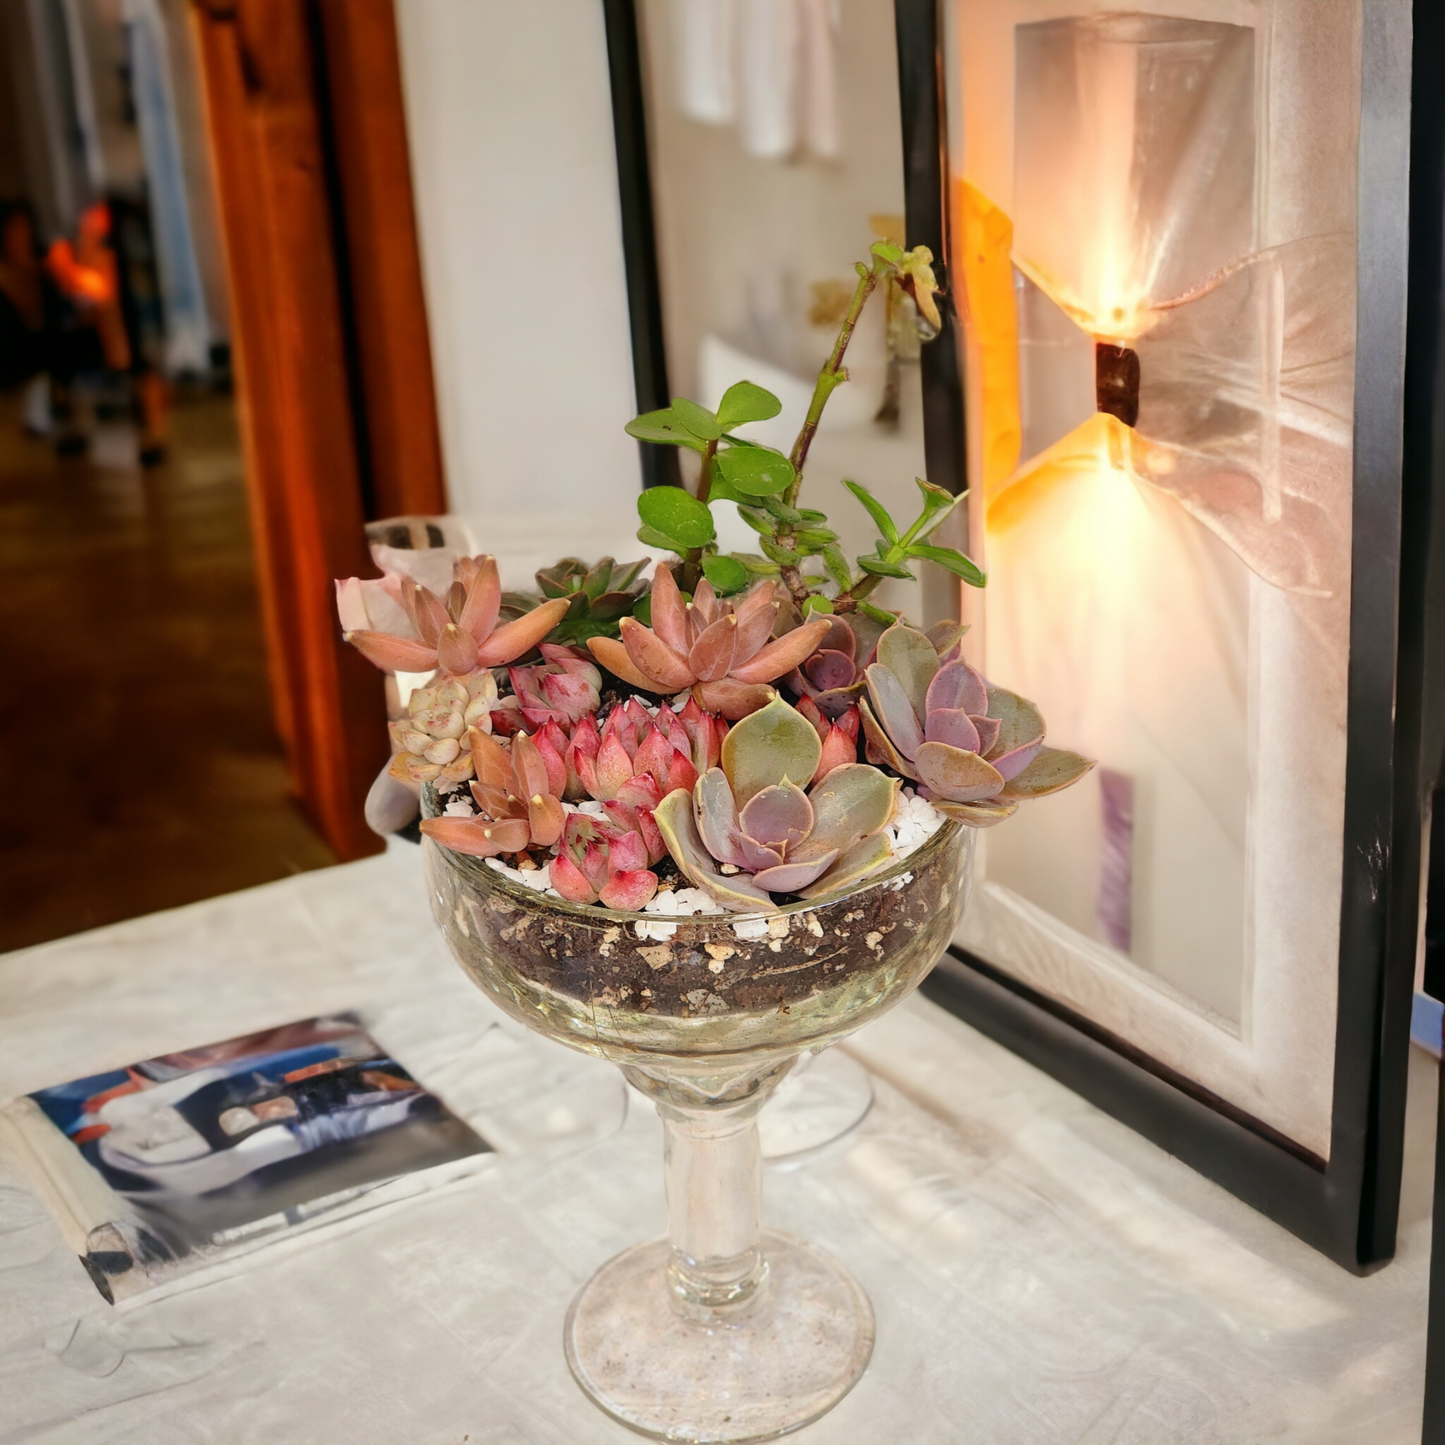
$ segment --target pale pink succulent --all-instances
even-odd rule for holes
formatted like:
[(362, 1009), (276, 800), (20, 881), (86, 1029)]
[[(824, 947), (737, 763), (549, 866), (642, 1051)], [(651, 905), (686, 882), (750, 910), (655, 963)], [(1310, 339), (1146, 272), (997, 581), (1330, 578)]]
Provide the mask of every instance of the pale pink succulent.
[(494, 719), (497, 731), (508, 735), (522, 726), (534, 732), (552, 721), (567, 730), (600, 706), (601, 673), (586, 655), (570, 647), (541, 643), (539, 649), (545, 661), (528, 666), (512, 666), (508, 671), (513, 695), (501, 701)]
[(829, 629), (830, 618), (809, 621), (773, 640), (772, 631), (781, 604), (774, 581), (761, 581), (735, 603), (719, 599), (706, 579), (700, 582), (691, 602), (685, 602), (667, 564), (658, 564), (652, 585), (650, 628), (630, 616), (620, 619), (621, 639), (589, 638), (588, 647), (603, 666), (629, 685), (654, 693), (674, 694), (689, 688), (702, 708), (735, 721), (764, 706), (774, 693), (768, 684), (790, 672), (812, 654)]
[(520, 732), (511, 739), (510, 750), (474, 726), (468, 734), (476, 775), (470, 790), (481, 813), (470, 818), (443, 816), (424, 819), (420, 829), (438, 843), (460, 853), (481, 857), (513, 854), (533, 846), (549, 847), (561, 837), (567, 815), (560, 802), (560, 789), (532, 738)]
[(337, 581), (337, 604), (345, 639), (380, 669), (416, 673), (438, 671), (464, 677), (479, 668), (508, 664), (537, 646), (568, 612), (566, 599), (554, 599), (498, 627), (503, 595), (495, 558), (487, 555), (475, 558), (463, 557), (455, 562), (455, 579), (444, 601), (412, 578), (391, 574), (370, 582), (355, 578)]
[(831, 618), (829, 627), (815, 651), (790, 674), (787, 680), (789, 688), (801, 699), (811, 699), (818, 711), (835, 718), (856, 702), (865, 685), (863, 666), (866, 659), (858, 657), (859, 640), (852, 626), (843, 618)]
[(467, 740), (468, 728), (476, 727), (486, 734), (492, 731), (491, 714), (497, 703), (497, 685), (490, 670), (480, 669), (464, 677), (451, 677), (427, 687), (413, 689), (407, 703), (408, 717), (389, 724), (394, 754), (387, 770), (397, 780), (413, 784), (428, 782), (455, 783), (473, 777), (474, 762)]
[(615, 827), (579, 812), (568, 815), (560, 847), (550, 866), (551, 886), (564, 898), (577, 903), (600, 903), (609, 908), (637, 911), (656, 894), (659, 879), (648, 868), (648, 855), (642, 838), (636, 831)]
[(942, 662), (928, 636), (897, 623), (879, 638), (875, 662), (866, 669), (868, 698), (860, 704), (868, 758), (912, 779), (941, 812), (975, 826), (989, 826), (1013, 814), (1021, 801), (1059, 791), (1085, 774), (1094, 764), (1072, 752), (1044, 747), (1045, 723), (1034, 704), (1003, 688), (991, 686), (959, 656)]
[(723, 746), (721, 765), (702, 774), (691, 794), (678, 790), (667, 795), (654, 811), (655, 820), (676, 863), (691, 882), (710, 891), (729, 910), (748, 911), (772, 907), (771, 892), (816, 896), (847, 887), (886, 863), (892, 851), (885, 829), (894, 812), (898, 783), (873, 767), (856, 763), (838, 765), (807, 792), (803, 785), (817, 773), (823, 747), (814, 725), (778, 696), (732, 728)]

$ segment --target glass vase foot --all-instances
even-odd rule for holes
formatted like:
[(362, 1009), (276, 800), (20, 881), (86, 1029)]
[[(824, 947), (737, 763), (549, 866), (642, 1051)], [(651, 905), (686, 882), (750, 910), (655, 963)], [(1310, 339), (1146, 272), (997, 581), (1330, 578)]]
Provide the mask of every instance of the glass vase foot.
[(773, 1439), (819, 1418), (850, 1390), (866, 1368), (874, 1343), (873, 1309), (862, 1287), (828, 1254), (786, 1234), (765, 1229), (758, 1238), (769, 1274), (755, 1304), (744, 1314), (720, 1325), (694, 1324), (675, 1310), (666, 1273), (673, 1247), (667, 1238), (635, 1246), (607, 1262), (577, 1294), (565, 1322), (567, 1361), (580, 1386), (607, 1414), (640, 1433), (664, 1440), (694, 1442), (747, 1442)]
[(785, 1166), (798, 1164), (852, 1132), (861, 1124), (873, 1105), (874, 1092), (867, 1068), (843, 1051), (831, 1047), (819, 1054), (803, 1056), (778, 1086), (757, 1117), (763, 1158), (768, 1164)]

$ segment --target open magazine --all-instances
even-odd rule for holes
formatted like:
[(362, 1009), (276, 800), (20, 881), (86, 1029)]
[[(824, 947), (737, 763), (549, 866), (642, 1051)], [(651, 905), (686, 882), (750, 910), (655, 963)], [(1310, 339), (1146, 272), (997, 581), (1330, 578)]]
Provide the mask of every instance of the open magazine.
[(113, 1302), (257, 1244), (427, 1187), (409, 1177), (427, 1169), (429, 1184), (466, 1170), (491, 1146), (421, 1085), (364, 1030), (355, 1014), (313, 1018), (61, 1084), (16, 1100), (0, 1113), (75, 1251), (103, 1296)]

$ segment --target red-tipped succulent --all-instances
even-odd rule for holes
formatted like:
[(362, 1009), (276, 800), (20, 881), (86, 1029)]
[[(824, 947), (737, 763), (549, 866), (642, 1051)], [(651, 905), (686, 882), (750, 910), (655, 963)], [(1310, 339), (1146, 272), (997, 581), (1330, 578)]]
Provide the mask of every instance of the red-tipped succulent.
[(834, 719), (824, 715), (815, 700), (805, 697), (797, 705), (797, 710), (815, 727), (822, 745), (819, 763), (811, 781), (819, 782), (835, 768), (857, 762), (860, 715), (858, 706), (850, 706)]
[(718, 761), (724, 724), (700, 711), (691, 700), (680, 716), (664, 704), (655, 719), (636, 698), (612, 710), (599, 733), (592, 718), (583, 719), (574, 730), (565, 760), (569, 773), (577, 774), (586, 793), (603, 804), (613, 824), (641, 833), (650, 863), (659, 862), (667, 850), (653, 819), (653, 810), (669, 792), (679, 788), (691, 791), (700, 772)]
[(539, 649), (544, 660), (541, 664), (510, 667), (508, 674), (513, 693), (498, 706), (493, 716), (494, 730), (509, 735), (520, 727), (534, 732), (553, 722), (566, 731), (600, 706), (601, 673), (586, 655), (570, 647), (541, 643)]
[(430, 672), (437, 670), (452, 676), (466, 676), (478, 668), (506, 665), (537, 646), (567, 613), (567, 600), (553, 599), (499, 627), (502, 593), (495, 557), (458, 558), (454, 571), (454, 580), (444, 600), (414, 580), (394, 574), (369, 582), (354, 578), (337, 581), (337, 604), (346, 640), (378, 667), (389, 671)]
[(567, 814), (560, 801), (561, 787), (533, 740), (523, 732), (512, 737), (510, 751), (494, 738), (473, 727), (468, 734), (476, 775), (470, 787), (480, 814), (469, 818), (442, 816), (422, 820), (421, 829), (428, 837), (457, 852), (482, 858), (517, 853), (530, 847), (549, 847), (561, 837)]
[(867, 698), (860, 704), (869, 760), (886, 765), (918, 783), (939, 811), (973, 826), (989, 826), (1013, 814), (1020, 801), (1056, 792), (1081, 778), (1094, 764), (1075, 753), (1044, 747), (1045, 722), (1035, 705), (1005, 689), (991, 686), (960, 657), (942, 663), (929, 637), (898, 623), (879, 638), (875, 662), (867, 668)]
[(568, 815), (559, 850), (550, 865), (551, 886), (565, 899), (580, 903), (600, 902), (608, 908), (637, 911), (655, 895), (659, 880), (648, 868), (649, 859), (642, 835), (629, 829), (614, 827), (579, 812)]
[(831, 626), (828, 618), (809, 621), (773, 640), (772, 631), (781, 604), (773, 581), (761, 581), (736, 602), (720, 600), (706, 579), (700, 582), (691, 602), (685, 602), (667, 564), (658, 564), (652, 585), (650, 628), (630, 616), (620, 620), (621, 640), (596, 637), (587, 644), (601, 665), (630, 685), (654, 693), (674, 694), (689, 688), (702, 708), (736, 721), (766, 704), (774, 693), (768, 684), (790, 672), (813, 653)]

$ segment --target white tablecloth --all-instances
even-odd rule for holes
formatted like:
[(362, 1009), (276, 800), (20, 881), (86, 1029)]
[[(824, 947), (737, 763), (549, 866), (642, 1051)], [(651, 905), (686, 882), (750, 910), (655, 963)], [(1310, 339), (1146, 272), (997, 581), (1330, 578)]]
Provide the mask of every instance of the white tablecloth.
[[(915, 997), (849, 1044), (877, 1075), (878, 1104), (852, 1140), (800, 1169), (767, 1171), (765, 1218), (834, 1251), (867, 1287), (877, 1311), (878, 1346), (864, 1380), (834, 1412), (798, 1436), (800, 1444), (1164, 1445), (1168, 1442), (1412, 1445), (1419, 1439), (1433, 1130), (1433, 1064), (1413, 1059), (1410, 1159), (1396, 1263), (1358, 1280), (933, 1005)], [(110, 1308), (99, 1297), (12, 1160), (0, 1158), (0, 1442), (193, 1442), (570, 1445), (638, 1438), (598, 1414), (571, 1381), (561, 1351), (561, 1319), (574, 1290), (611, 1253), (664, 1228), (658, 1121), (636, 1105), (612, 1137), (579, 1150), (500, 1153), (475, 1176), (259, 1253), (200, 1285)], [(0, 1097), (324, 1010), (359, 1007), (380, 1038), (465, 1115), (477, 1115), (467, 1062), (495, 1013), (449, 959), (427, 916), (418, 851), (396, 843), (386, 855), (0, 957)]]

